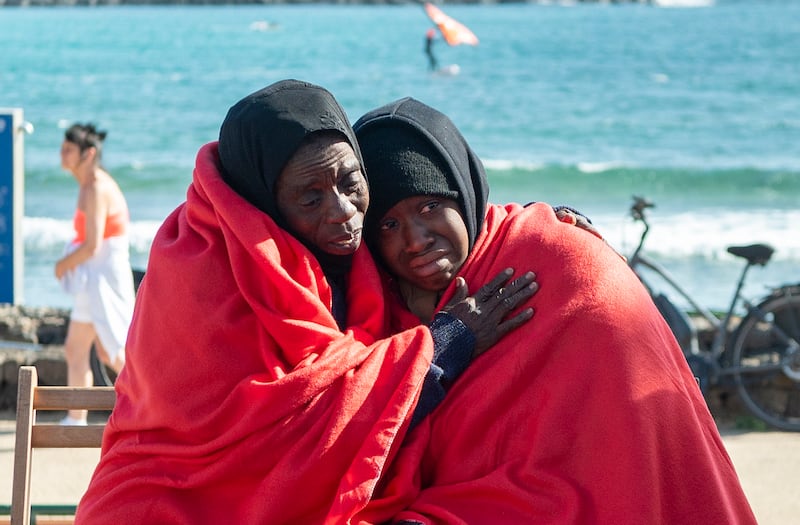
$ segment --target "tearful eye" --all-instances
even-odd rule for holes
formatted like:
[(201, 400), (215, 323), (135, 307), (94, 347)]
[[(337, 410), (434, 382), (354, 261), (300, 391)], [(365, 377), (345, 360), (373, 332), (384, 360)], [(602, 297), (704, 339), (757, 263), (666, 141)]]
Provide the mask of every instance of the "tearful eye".
[(396, 228), (397, 224), (397, 221), (393, 220), (387, 220), (380, 223), (380, 230), (383, 232)]
[(439, 201), (431, 201), (424, 204), (421, 210), (421, 213), (428, 213), (434, 210), (439, 207), (440, 203)]

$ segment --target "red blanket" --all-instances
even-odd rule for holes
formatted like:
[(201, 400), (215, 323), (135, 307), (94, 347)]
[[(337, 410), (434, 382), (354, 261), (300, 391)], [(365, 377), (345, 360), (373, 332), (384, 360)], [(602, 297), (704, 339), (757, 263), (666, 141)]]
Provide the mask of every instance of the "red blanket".
[(168, 217), (153, 242), (147, 273), (140, 289), (128, 342), (128, 361), (116, 384), (118, 401), (105, 432), (101, 460), (78, 510), (78, 524), (164, 524), (344, 523), (368, 501), (394, 443), (403, 436), (432, 355), (432, 342), (427, 328), (416, 328), (387, 340), (378, 340), (388, 328), (379, 275), (365, 248), (356, 253), (347, 296), (349, 329), (342, 335), (331, 314), (331, 291), (314, 257), (295, 239), (276, 226), (272, 220), (234, 193), (218, 175), (216, 143), (201, 148), (186, 202)]
[[(621, 258), (601, 240), (571, 225), (557, 222), (550, 206), (539, 204), (526, 209), (514, 205), (490, 207), (484, 229), (461, 272), (473, 291), (506, 266), (536, 271), (541, 288), (531, 303), (537, 312), (532, 321), (478, 358), (455, 384), (441, 406), (410, 434), (390, 472), (391, 481), (362, 516), (366, 523), (394, 517), (436, 524), (615, 524), (731, 524), (756, 522), (702, 395), (674, 339), (640, 283)], [(415, 322), (405, 314), (406, 326)]]

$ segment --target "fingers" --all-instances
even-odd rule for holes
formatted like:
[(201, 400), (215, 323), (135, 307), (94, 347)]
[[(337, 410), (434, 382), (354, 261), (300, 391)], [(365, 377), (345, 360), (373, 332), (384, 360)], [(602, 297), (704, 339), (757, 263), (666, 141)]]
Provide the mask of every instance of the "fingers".
[(528, 272), (507, 284), (507, 286), (499, 288), (495, 294), (484, 301), (484, 307), (490, 310), (496, 310), (498, 314), (502, 317), (509, 313), (538, 291), (538, 283), (535, 282), (535, 274), (532, 272)]
[(570, 211), (565, 209), (560, 209), (556, 211), (557, 218), (560, 222), (569, 223), (567, 224), (577, 225), (579, 221), (578, 217)]
[(502, 322), (498, 326), (497, 331), (500, 339), (508, 333), (521, 326), (532, 318), (534, 314), (533, 308), (526, 308), (526, 309)]
[[(449, 313), (462, 321), (472, 332), (475, 337), (475, 348), (473, 356), (479, 355), (498, 341), (502, 336), (519, 327), (533, 317), (533, 310), (528, 308), (518, 312), (513, 312), (537, 292), (539, 287), (535, 280), (535, 274), (529, 271), (510, 281), (514, 269), (508, 268), (499, 273), (476, 293), (460, 301), (451, 301), (445, 309)], [(460, 295), (462, 283), (458, 282), (456, 292)]]
[(556, 210), (557, 219), (561, 222), (576, 226), (592, 234), (601, 239), (603, 239), (602, 234), (583, 216), (576, 214), (569, 210), (563, 209)]
[(511, 291), (504, 294), (501, 304), (502, 313), (505, 315), (509, 313), (534, 295), (538, 290), (538, 283), (534, 282), (532, 272), (531, 274), (530, 281), (520, 278), (520, 283), (512, 288), (506, 288)]
[(456, 289), (453, 298), (456, 302), (464, 300), (468, 295), (468, 288), (465, 280), (461, 277), (456, 277)]
[(603, 237), (599, 231), (590, 223), (586, 220), (587, 219), (580, 217), (575, 225), (588, 232), (594, 235), (603, 241)]
[(529, 271), (511, 282), (499, 291), (501, 295), (514, 294), (521, 290), (522, 290), (531, 285), (536, 289), (538, 289), (538, 284), (535, 280), (536, 276), (534, 272)]
[(457, 277), (455, 281), (456, 281), (456, 289), (453, 296), (444, 307), (442, 311), (452, 311), (457, 305), (461, 303), (467, 299), (468, 295), (468, 288), (465, 280), (461, 277)]
[(497, 274), (490, 282), (485, 285), (476, 293), (475, 297), (478, 302), (483, 303), (487, 302), (498, 293), (498, 292), (513, 274), (513, 268), (506, 268)]

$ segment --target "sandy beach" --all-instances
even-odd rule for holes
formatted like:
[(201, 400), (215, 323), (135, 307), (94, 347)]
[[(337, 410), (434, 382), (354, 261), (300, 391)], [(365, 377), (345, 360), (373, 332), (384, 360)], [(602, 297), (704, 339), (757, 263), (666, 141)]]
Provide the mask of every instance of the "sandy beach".
[[(800, 500), (797, 496), (797, 486), (800, 481), (800, 433), (723, 430), (723, 439), (760, 525), (788, 525), (800, 522)], [(73, 504), (78, 501), (87, 486), (94, 467), (99, 457), (99, 450), (89, 449), (60, 450), (55, 449), (35, 450), (32, 468), (32, 500), (34, 504)], [(11, 500), (14, 440), (14, 421), (8, 418), (0, 420), (0, 481), (0, 504), (9, 505)]]

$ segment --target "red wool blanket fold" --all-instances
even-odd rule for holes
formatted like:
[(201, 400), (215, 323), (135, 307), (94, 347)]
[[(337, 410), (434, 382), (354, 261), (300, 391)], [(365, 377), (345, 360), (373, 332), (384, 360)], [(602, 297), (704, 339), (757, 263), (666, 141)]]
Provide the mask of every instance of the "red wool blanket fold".
[(304, 246), (230, 189), (219, 176), (215, 142), (200, 149), (187, 200), (166, 219), (153, 242), (147, 273), (140, 289), (127, 345), (128, 361), (116, 384), (118, 400), (104, 436), (101, 460), (78, 510), (77, 524), (168, 524), (345, 523), (367, 503), (386, 462), (404, 433), (433, 353), (428, 328), (418, 327), (383, 341), (388, 325), (379, 275), (365, 247), (356, 252), (347, 294), (349, 330), (340, 332), (331, 314), (331, 291), (317, 262)]
[[(442, 404), (408, 436), (382, 490), (361, 517), (367, 523), (393, 518), (440, 524), (498, 525), (507, 524), (753, 524), (755, 519), (702, 396), (674, 338), (637, 279), (622, 259), (600, 239), (571, 225), (558, 222), (549, 206), (539, 203), (528, 208), (491, 206), (477, 244), (461, 271), (473, 292), (504, 267), (535, 271), (541, 287), (531, 302), (536, 311), (534, 318), (476, 360), (451, 389)], [(407, 327), (416, 320), (398, 310)]]

